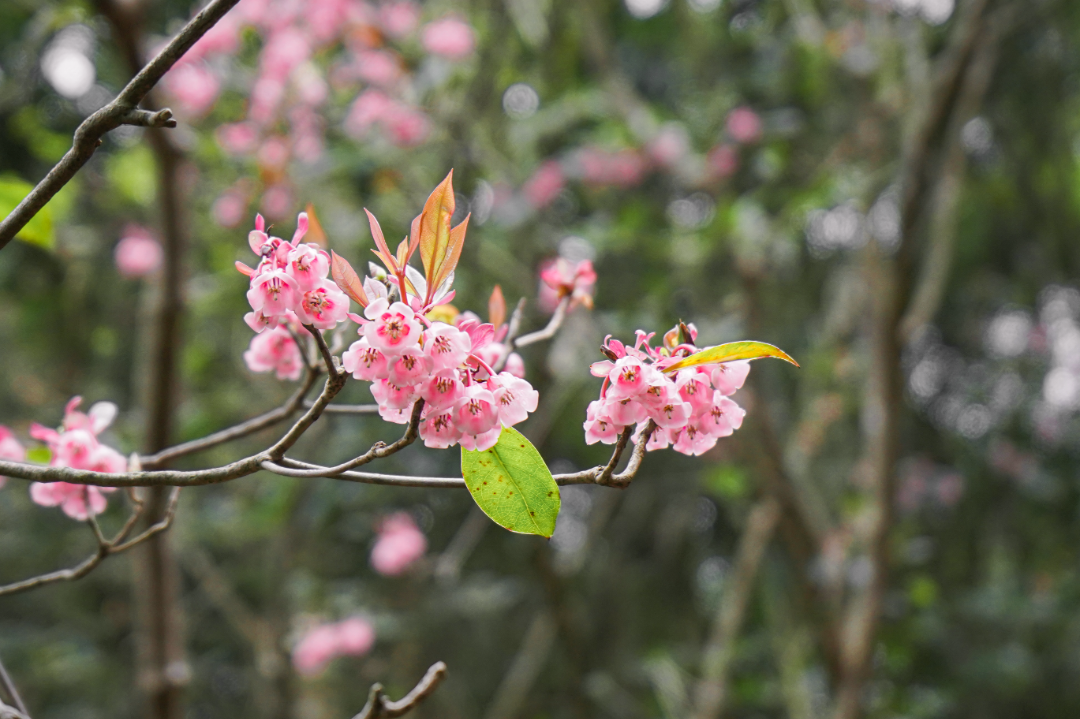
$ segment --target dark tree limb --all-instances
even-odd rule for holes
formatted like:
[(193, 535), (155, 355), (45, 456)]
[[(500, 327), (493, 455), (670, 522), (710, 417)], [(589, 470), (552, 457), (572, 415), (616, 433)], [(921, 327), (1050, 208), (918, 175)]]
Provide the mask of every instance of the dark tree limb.
[(155, 112), (137, 107), (170, 68), (240, 0), (213, 0), (187, 24), (157, 56), (141, 69), (115, 99), (91, 115), (79, 125), (74, 135), (72, 147), (38, 184), (0, 224), (0, 249), (4, 248), (49, 201), (63, 186), (67, 184), (96, 151), (106, 133), (122, 125), (131, 125), (156, 128), (176, 126), (172, 111), (166, 108)]
[(397, 701), (390, 700), (384, 695), (382, 684), (376, 684), (371, 687), (368, 700), (365, 706), (353, 719), (389, 719), (403, 716), (411, 711), (426, 698), (431, 695), (446, 676), (447, 670), (446, 664), (440, 661), (431, 666), (417, 685), (404, 697)]

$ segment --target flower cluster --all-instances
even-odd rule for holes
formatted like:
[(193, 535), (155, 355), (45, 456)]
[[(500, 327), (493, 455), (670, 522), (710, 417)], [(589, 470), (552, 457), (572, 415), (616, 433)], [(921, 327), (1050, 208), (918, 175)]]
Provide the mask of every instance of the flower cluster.
[(540, 267), (540, 291), (539, 302), (547, 311), (552, 311), (564, 297), (571, 297), (571, 308), (580, 304), (590, 309), (592, 308), (594, 291), (597, 275), (590, 260), (574, 261), (561, 256), (547, 261)]
[(262, 215), (256, 215), (255, 229), (248, 234), (250, 248), (262, 259), (254, 269), (237, 261), (237, 269), (251, 278), (247, 298), (252, 309), (243, 319), (257, 333), (244, 357), (249, 369), (258, 372), (275, 371), (279, 379), (297, 379), (304, 365), (301, 352), (289, 331), (289, 326), (296, 332), (301, 324), (314, 326), (319, 329), (330, 329), (346, 318), (350, 300), (329, 277), (330, 259), (327, 252), (314, 243), (301, 243), (308, 230), (308, 215), (300, 212), (296, 230), (291, 241), (268, 235)]
[(672, 447), (677, 451), (689, 455), (700, 455), (714, 447), (718, 438), (730, 435), (741, 426), (745, 411), (729, 397), (743, 384), (749, 372), (749, 363), (745, 361), (687, 367), (674, 372), (664, 371), (682, 357), (695, 352), (696, 328), (684, 325), (665, 334), (662, 347), (651, 348), (650, 341), (654, 335), (638, 330), (635, 347), (630, 347), (609, 337), (604, 346), (605, 353), (612, 359), (595, 363), (591, 367), (592, 375), (604, 378), (600, 399), (590, 403), (584, 425), (587, 443), (615, 444), (619, 434), (628, 426), (638, 425), (635, 442), (639, 441), (644, 425), (651, 419), (657, 426), (645, 446), (650, 450)]
[[(127, 471), (127, 461), (119, 452), (99, 442), (97, 436), (111, 424), (117, 412), (117, 406), (110, 402), (96, 402), (86, 414), (77, 410), (82, 397), (74, 397), (67, 404), (62, 425), (58, 430), (45, 427), (35, 423), (31, 426), (30, 435), (48, 446), (52, 454), (50, 466), (65, 467), (108, 473), (121, 473)], [(104, 493), (113, 492), (115, 488), (88, 486), (60, 482), (46, 483), (36, 482), (30, 485), (30, 494), (33, 501), (42, 506), (59, 506), (71, 519), (82, 520), (101, 513), (107, 508)]]
[(292, 653), (293, 666), (299, 673), (310, 676), (320, 673), (335, 657), (345, 655), (361, 656), (367, 653), (374, 644), (376, 636), (374, 628), (369, 621), (361, 617), (353, 617), (340, 622), (320, 625), (307, 632), (295, 646)]
[(428, 542), (409, 513), (399, 512), (384, 518), (379, 524), (377, 530), (378, 537), (370, 557), (372, 567), (379, 573), (386, 576), (400, 575), (425, 554)]
[(494, 337), (494, 326), (465, 318), (456, 325), (429, 319), (402, 301), (391, 302), (386, 285), (370, 277), (365, 280), (364, 289), (369, 301), (363, 316), (349, 315), (360, 324), (360, 338), (342, 356), (342, 366), (356, 378), (373, 382), (371, 390), (384, 420), (401, 424), (409, 423), (411, 407), (420, 399), (425, 401), (419, 435), (427, 447), (444, 448), (459, 444), (470, 450), (485, 450), (495, 445), (502, 429), (523, 421), (537, 406), (538, 394), (528, 382), (506, 371), (497, 372), (481, 356)]

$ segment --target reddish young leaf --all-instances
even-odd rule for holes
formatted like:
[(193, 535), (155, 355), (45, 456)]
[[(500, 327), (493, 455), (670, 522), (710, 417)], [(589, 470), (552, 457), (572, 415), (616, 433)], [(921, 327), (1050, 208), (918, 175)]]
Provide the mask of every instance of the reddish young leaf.
[(399, 270), (394, 256), (390, 251), (387, 245), (380, 225), (372, 213), (365, 208), (364, 210), (368, 217), (372, 235), (377, 248), (372, 251), (382, 260), (388, 271), (396, 274)]
[(461, 255), (468, 224), (471, 213), (457, 226), (450, 230), (449, 237), (442, 263), (438, 266), (435, 285), (429, 283), (429, 292), (435, 291), (430, 288), (440, 286), (449, 274), (455, 270)]
[(314, 205), (311, 203), (307, 203), (306, 208), (306, 212), (308, 216), (308, 231), (306, 237), (308, 241), (317, 244), (325, 249), (328, 245), (327, 236), (317, 217)]
[(358, 275), (348, 262), (331, 250), (331, 270), (332, 278), (340, 289), (354, 301), (364, 307), (369, 303)]
[(246, 276), (251, 277), (254, 273), (254, 269), (248, 266), (244, 263), (239, 261), (235, 261), (235, 266), (238, 271)]
[(452, 183), (453, 169), (444, 180), (433, 190), (426, 202), (420, 220), (419, 233), (419, 247), (426, 276), (430, 286), (439, 284), (433, 281), (441, 269), (450, 239), (450, 219), (456, 207)]
[(488, 304), (489, 322), (497, 329), (505, 322), (506, 316), (506, 304), (500, 285), (495, 285)]

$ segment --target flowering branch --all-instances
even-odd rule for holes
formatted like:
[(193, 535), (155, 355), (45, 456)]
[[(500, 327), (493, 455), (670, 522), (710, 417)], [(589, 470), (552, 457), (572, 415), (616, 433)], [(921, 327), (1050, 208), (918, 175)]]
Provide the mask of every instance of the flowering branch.
[(0, 249), (6, 246), (64, 185), (68, 183), (100, 146), (102, 137), (108, 132), (122, 125), (149, 127), (177, 127), (171, 110), (167, 108), (154, 112), (138, 108), (139, 104), (170, 68), (240, 0), (213, 0), (184, 27), (163, 50), (134, 77), (115, 99), (91, 115), (79, 125), (74, 134), (72, 147), (47, 175), (0, 224)]
[(105, 538), (94, 516), (90, 515), (86, 521), (94, 533), (98, 546), (93, 554), (76, 566), (6, 585), (0, 587), (0, 596), (14, 594), (62, 581), (74, 581), (90, 573), (110, 555), (121, 553), (168, 529), (175, 515), (179, 497), (180, 487), (175, 487), (170, 495), (163, 519), (154, 524), (132, 539), (127, 539), (137, 522), (145, 512), (145, 502), (133, 495), (132, 499), (135, 504), (135, 509), (121, 528), (111, 540)]
[(446, 676), (447, 669), (446, 664), (440, 661), (431, 666), (421, 680), (405, 697), (397, 701), (391, 701), (384, 695), (382, 684), (376, 684), (371, 687), (368, 700), (365, 706), (353, 719), (387, 719), (403, 716), (415, 708), (418, 704), (431, 695)]

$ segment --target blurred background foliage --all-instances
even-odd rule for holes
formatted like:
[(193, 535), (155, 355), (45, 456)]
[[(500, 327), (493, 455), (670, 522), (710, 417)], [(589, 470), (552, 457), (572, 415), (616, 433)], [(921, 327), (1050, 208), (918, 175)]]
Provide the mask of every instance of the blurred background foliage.
[[(176, 441), (195, 438), (280, 404), (292, 388), (243, 367), (245, 284), (232, 262), (251, 259), (245, 236), (256, 210), (290, 233), (296, 212), (312, 202), (333, 248), (361, 267), (371, 243), (361, 207), (372, 209), (390, 236), (403, 234), (429, 191), (453, 166), (460, 214), (473, 212), (454, 304), (483, 313), (492, 286), (528, 299), (527, 327), (547, 321), (536, 301), (538, 262), (558, 254), (594, 260), (599, 275), (595, 311), (576, 310), (556, 340), (522, 353), (542, 404), (523, 429), (557, 472), (604, 461), (604, 448), (584, 445), (581, 424), (600, 384), (587, 373), (602, 338), (696, 322), (701, 346), (748, 337), (780, 345), (803, 364), (758, 363), (737, 400), (748, 409), (747, 426), (700, 459), (656, 452), (629, 490), (569, 487), (552, 541), (509, 535), (478, 515), (465, 492), (385, 488), (263, 475), (185, 492), (172, 538), (180, 570), (187, 717), (351, 717), (375, 680), (402, 694), (435, 659), (447, 661), (452, 676), (416, 717), (696, 717), (710, 643), (731, 600), (747, 602), (726, 663), (726, 716), (811, 718), (830, 715), (844, 679), (842, 626), (880, 575), (886, 579), (865, 676), (857, 676), (859, 712), (871, 717), (1073, 717), (1080, 713), (1080, 600), (1077, 456), (1080, 451), (1080, 176), (1076, 162), (1080, 84), (1080, 5), (1064, 0), (965, 2), (926, 0), (476, 0), (421, 4), (420, 24), (452, 14), (473, 26), (475, 47), (456, 59), (425, 51), (413, 30), (394, 37), (353, 19), (312, 51), (307, 71), (331, 81), (306, 130), (282, 110), (247, 151), (230, 150), (220, 128), (245, 121), (267, 34), (247, 25), (235, 50), (202, 59), (220, 87), (204, 108), (166, 86), (155, 101), (175, 108), (181, 125), (169, 135), (184, 160), (176, 175), (188, 239)], [(156, 159), (139, 128), (118, 129), (32, 228), (0, 254), (0, 421), (23, 434), (32, 420), (56, 426), (69, 396), (118, 402), (122, 413), (108, 440), (126, 453), (143, 448), (148, 352), (158, 280), (122, 278), (112, 255), (129, 222), (160, 232)], [(7, 211), (66, 150), (76, 125), (130, 78), (117, 28), (93, 2), (10, 0), (0, 5), (0, 209)], [(0, 599), (0, 653), (38, 719), (145, 716), (137, 697), (130, 559), (122, 557), (76, 583)], [(0, 489), (0, 582), (75, 563), (94, 547), (87, 527), (31, 503), (19, 479)], [(338, 659), (315, 678), (292, 673), (288, 652), (307, 627), (362, 613), (379, 634), (371, 654)], [(367, 560), (380, 516), (407, 510), (428, 536), (428, 556), (403, 577), (379, 577)], [(332, 464), (398, 431), (371, 418), (329, 417), (303, 439), (296, 455)], [(916, 308), (892, 354), (875, 361), (881, 263), (893, 263)], [(779, 526), (747, 588), (739, 584), (737, 549), (753, 507), (781, 495)], [(884, 410), (869, 399), (885, 365), (898, 371), (895, 467), (874, 480), (872, 441)], [(357, 127), (354, 100), (377, 85), (416, 112), (409, 127)], [(190, 1), (146, 2), (143, 44), (152, 48), (196, 10)], [(385, 463), (385, 471), (455, 474), (458, 454), (413, 447)], [(390, 52), (399, 73), (393, 80), (332, 79), (362, 49)], [(226, 462), (267, 445), (272, 431), (182, 461), (185, 468)], [(370, 401), (361, 382), (342, 401)], [(317, 3), (297, 1), (299, 27)], [(922, 181), (924, 192), (909, 205), (904, 191)], [(866, 538), (886, 521), (883, 548)], [(966, 62), (950, 86), (950, 57)]]

